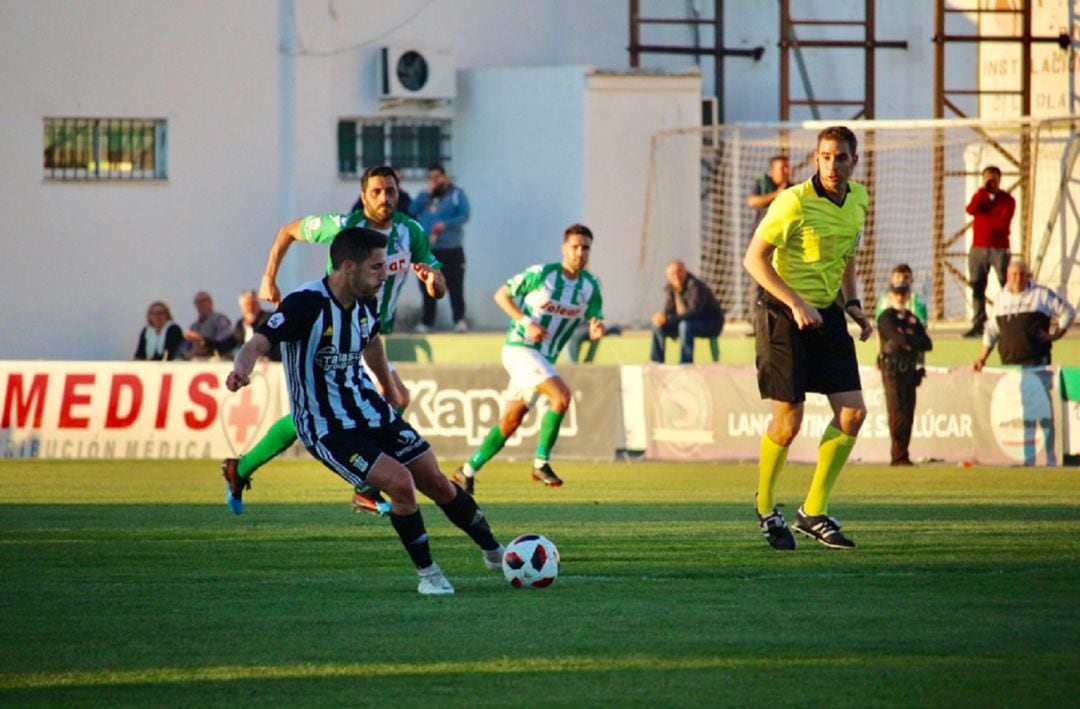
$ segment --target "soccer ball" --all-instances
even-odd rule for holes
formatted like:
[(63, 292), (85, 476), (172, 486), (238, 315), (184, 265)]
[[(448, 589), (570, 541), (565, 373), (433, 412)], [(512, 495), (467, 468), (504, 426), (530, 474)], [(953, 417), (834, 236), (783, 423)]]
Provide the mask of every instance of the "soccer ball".
[(502, 562), (504, 576), (511, 585), (517, 588), (543, 588), (549, 586), (556, 580), (559, 570), (559, 553), (556, 547), (550, 540), (539, 534), (525, 534), (514, 539), (506, 548)]

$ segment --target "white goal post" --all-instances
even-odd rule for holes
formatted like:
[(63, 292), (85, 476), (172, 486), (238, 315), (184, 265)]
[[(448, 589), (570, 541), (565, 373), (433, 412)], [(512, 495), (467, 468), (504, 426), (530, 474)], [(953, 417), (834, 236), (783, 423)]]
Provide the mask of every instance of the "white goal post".
[[(1080, 117), (1008, 121), (950, 120), (844, 122), (857, 135), (859, 162), (852, 179), (867, 186), (872, 203), (856, 259), (863, 301), (870, 302), (883, 292), (894, 264), (909, 263), (915, 274), (915, 290), (927, 303), (932, 321), (963, 321), (969, 317), (970, 295), (967, 285), (967, 253), (971, 235), (971, 219), (964, 209), (978, 187), (982, 168), (996, 164), (1003, 173), (1002, 186), (1017, 199), (1011, 234), (1012, 251), (1029, 259), (1038, 282), (1055, 290), (1075, 304), (1080, 300), (1080, 174), (1078, 168)], [(740, 264), (759, 215), (746, 205), (757, 178), (766, 171), (772, 155), (788, 156), (794, 184), (813, 175), (813, 153), (819, 131), (830, 124), (818, 121), (795, 124), (725, 125), (659, 132), (653, 138), (639, 273), (644, 282), (663, 282), (664, 263), (678, 257), (697, 267), (700, 275), (713, 286), (730, 320), (745, 319), (755, 287)], [(700, 232), (699, 254), (672, 254), (664, 247), (668, 234)], [(647, 322), (650, 304), (643, 302), (638, 310)], [(992, 300), (998, 287), (992, 276), (988, 296)]]

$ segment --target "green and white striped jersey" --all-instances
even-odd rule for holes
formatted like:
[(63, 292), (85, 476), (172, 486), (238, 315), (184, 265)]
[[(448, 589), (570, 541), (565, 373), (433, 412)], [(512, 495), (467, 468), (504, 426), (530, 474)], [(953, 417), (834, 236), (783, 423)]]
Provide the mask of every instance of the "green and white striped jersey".
[(549, 362), (554, 363), (579, 324), (594, 317), (603, 319), (600, 282), (585, 269), (574, 279), (567, 278), (560, 263), (550, 263), (545, 265), (535, 265), (505, 282), (509, 293), (526, 315), (546, 329), (546, 335), (541, 341), (531, 342), (525, 340), (525, 328), (518, 322), (512, 323), (507, 332), (504, 344), (537, 349)]
[[(432, 254), (428, 237), (418, 222), (398, 211), (392, 216), (387, 253), (388, 278), (377, 296), (381, 331), (384, 335), (392, 332), (396, 306), (411, 269), (411, 263), (422, 263), (439, 270), (442, 264)], [(368, 227), (368, 221), (362, 211), (347, 214), (333, 213), (302, 218), (300, 225), (301, 238), (306, 242), (329, 245), (341, 230), (351, 227)], [(332, 267), (328, 256), (327, 273), (331, 271)]]

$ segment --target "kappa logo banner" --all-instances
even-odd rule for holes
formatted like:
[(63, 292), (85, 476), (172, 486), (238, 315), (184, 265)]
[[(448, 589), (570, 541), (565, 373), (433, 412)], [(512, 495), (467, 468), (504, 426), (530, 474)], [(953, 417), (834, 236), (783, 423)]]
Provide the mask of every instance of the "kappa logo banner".
[[(954, 370), (932, 369), (919, 389), (911, 446), (912, 457), (954, 462), (967, 461), (989, 464), (1057, 465), (1061, 462), (1062, 448), (1060, 420), (1063, 412), (1057, 368), (1033, 369), (988, 369), (978, 373), (965, 366)], [(646, 457), (667, 460), (757, 460), (761, 437), (771, 421), (771, 403), (760, 399), (754, 368), (721, 366), (675, 367), (647, 365), (642, 368), (646, 415)], [(851, 460), (878, 463), (889, 462), (890, 438), (885, 400), (879, 371), (861, 367), (863, 394), (868, 412)], [(791, 447), (788, 459), (795, 462), (816, 462), (818, 441), (833, 417), (827, 398), (813, 393), (807, 398), (802, 430)]]
[[(507, 376), (502, 367), (487, 365), (447, 365), (437, 366), (399, 363), (394, 365), (411, 393), (411, 402), (403, 417), (431, 443), (440, 459), (466, 458), (478, 447), (489, 430), (498, 423), (504, 401)], [(560, 365), (560, 372), (571, 389), (573, 401), (563, 421), (555, 453), (557, 457), (600, 459), (614, 457), (621, 435), (621, 398), (620, 381), (616, 368), (590, 365)], [(542, 415), (547, 410), (542, 401), (529, 411), (521, 426), (500, 454), (501, 458), (530, 458), (534, 455)]]

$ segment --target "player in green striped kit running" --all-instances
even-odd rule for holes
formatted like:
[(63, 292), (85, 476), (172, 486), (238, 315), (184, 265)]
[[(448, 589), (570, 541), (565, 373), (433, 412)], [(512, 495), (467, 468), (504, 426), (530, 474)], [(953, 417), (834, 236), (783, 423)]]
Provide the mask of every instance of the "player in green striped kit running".
[[(276, 283), (278, 270), (291, 244), (295, 241), (317, 244), (330, 244), (338, 233), (348, 227), (367, 227), (388, 235), (387, 258), (388, 277), (378, 294), (380, 328), (382, 335), (391, 333), (397, 303), (410, 271), (415, 272), (433, 298), (442, 298), (446, 292), (446, 283), (441, 270), (441, 263), (431, 254), (429, 238), (417, 221), (397, 211), (399, 188), (395, 171), (389, 165), (368, 168), (361, 177), (361, 202), (364, 210), (346, 214), (332, 213), (301, 218), (287, 224), (280, 229), (270, 250), (259, 293), (260, 297), (276, 305), (281, 301), (281, 294)], [(242, 514), (242, 501), (236, 492), (250, 487), (250, 477), (256, 470), (292, 445), (297, 438), (292, 416), (288, 414), (272, 425), (266, 435), (247, 453), (240, 458), (227, 458), (222, 465), (223, 474), (235, 491), (229, 503), (234, 513)], [(353, 509), (381, 515), (389, 513), (389, 504), (372, 488), (358, 488), (353, 495)], [(408, 405), (408, 391), (391, 365), (391, 376), (395, 379), (397, 392), (386, 400), (400, 412)]]
[(479, 448), (465, 465), (455, 471), (451, 478), (472, 495), (476, 473), (503, 448), (507, 439), (517, 430), (529, 409), (541, 394), (548, 400), (548, 411), (543, 415), (532, 475), (533, 479), (553, 487), (564, 484), (548, 464), (561, 424), (572, 399), (570, 390), (555, 368), (554, 363), (580, 323), (588, 320), (589, 338), (596, 341), (607, 332), (602, 320), (602, 299), (599, 281), (586, 270), (593, 240), (592, 231), (580, 224), (572, 224), (564, 233), (561, 262), (534, 266), (513, 277), (495, 293), (495, 302), (512, 320), (502, 350), (503, 364), (510, 376), (506, 406), (499, 423), (490, 430)]

